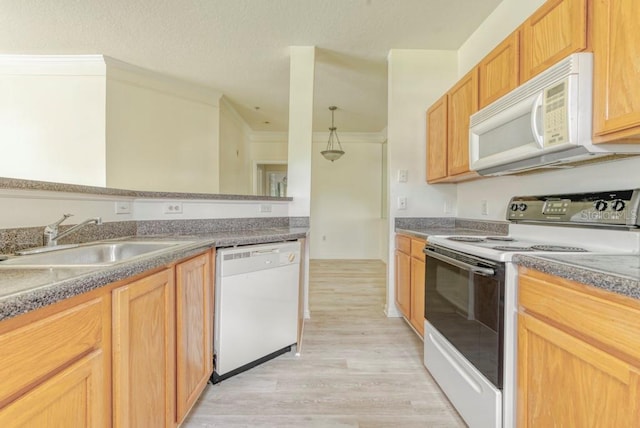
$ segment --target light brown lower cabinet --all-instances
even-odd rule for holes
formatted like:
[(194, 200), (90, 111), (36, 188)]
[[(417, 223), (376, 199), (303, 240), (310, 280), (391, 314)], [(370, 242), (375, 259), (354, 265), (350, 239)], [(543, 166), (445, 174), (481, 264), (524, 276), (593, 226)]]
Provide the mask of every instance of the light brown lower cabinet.
[(175, 423), (175, 292), (173, 269), (167, 269), (119, 288), (113, 291), (113, 349), (114, 427), (172, 427)]
[(124, 280), (0, 323), (0, 427), (155, 427), (175, 427), (180, 424), (204, 388), (212, 372), (213, 350), (213, 250), (145, 276), (139, 275), (131, 281)]
[(425, 296), (424, 292), (425, 270), (425, 257), (422, 251), (425, 245), (425, 241), (421, 239), (404, 235), (398, 234), (396, 238), (395, 264), (396, 294), (396, 303), (405, 319), (411, 324), (421, 337), (424, 335), (424, 310)]
[(80, 296), (51, 308), (46, 308), (0, 323), (0, 427), (111, 427), (110, 342), (110, 298), (93, 293), (87, 296)]
[(589, 286), (527, 269), (521, 268), (519, 284), (518, 345), (518, 408), (518, 427), (631, 427), (640, 425), (640, 301), (600, 290)]
[(208, 253), (176, 265), (176, 272), (176, 374), (177, 386), (176, 390), (177, 422), (181, 423), (205, 387), (213, 369), (213, 296), (211, 284), (214, 276), (212, 270), (213, 263)]

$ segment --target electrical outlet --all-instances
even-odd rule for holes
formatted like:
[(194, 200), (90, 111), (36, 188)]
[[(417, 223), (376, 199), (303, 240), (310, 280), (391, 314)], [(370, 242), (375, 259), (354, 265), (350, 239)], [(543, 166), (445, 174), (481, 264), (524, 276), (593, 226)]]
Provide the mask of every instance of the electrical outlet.
[(400, 169), (402, 170), (398, 170), (398, 182), (402, 183), (406, 183), (408, 180), (408, 170)]
[(183, 211), (182, 203), (180, 202), (165, 202), (163, 206), (163, 212), (166, 214), (181, 214)]
[(400, 197), (398, 197), (397, 204), (398, 211), (399, 210), (406, 210), (407, 208), (407, 198), (402, 196)]
[(482, 200), (481, 203), (481, 214), (484, 215), (488, 215), (488, 204), (487, 200)]
[(262, 213), (268, 213), (272, 212), (272, 205), (270, 204), (261, 204), (259, 208), (259, 212)]
[(115, 205), (115, 213), (118, 214), (131, 214), (131, 202), (127, 201), (124, 201), (120, 202), (116, 202)]

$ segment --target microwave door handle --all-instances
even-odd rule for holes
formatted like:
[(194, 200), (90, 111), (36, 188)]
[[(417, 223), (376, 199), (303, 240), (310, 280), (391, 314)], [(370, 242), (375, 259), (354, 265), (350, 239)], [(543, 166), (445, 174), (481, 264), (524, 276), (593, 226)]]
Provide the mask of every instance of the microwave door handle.
[(536, 98), (533, 103), (530, 118), (531, 116), (531, 130), (536, 142), (540, 148), (540, 149), (544, 148), (544, 144), (543, 135), (541, 131), (538, 127), (539, 112), (542, 108), (542, 104), (544, 92), (541, 92)]
[(493, 269), (480, 267), (469, 264), (451, 257), (446, 256), (432, 251), (433, 250), (426, 249), (425, 252), (428, 257), (432, 257), (450, 264), (463, 269), (482, 276), (494, 276), (495, 272)]

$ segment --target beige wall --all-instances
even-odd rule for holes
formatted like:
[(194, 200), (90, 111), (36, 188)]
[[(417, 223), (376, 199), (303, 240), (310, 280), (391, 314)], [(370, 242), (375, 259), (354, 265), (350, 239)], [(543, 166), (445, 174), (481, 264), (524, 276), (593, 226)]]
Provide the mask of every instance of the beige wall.
[(50, 57), (42, 63), (33, 60), (32, 56), (20, 56), (0, 59), (0, 176), (27, 179), (100, 186), (105, 186), (105, 90), (104, 79), (105, 67), (100, 57), (92, 57), (79, 65), (65, 58), (57, 61)]
[(207, 103), (126, 81), (108, 78), (107, 86), (107, 186), (143, 190), (153, 190), (219, 193), (218, 171), (218, 124), (219, 108), (213, 103)]
[(320, 153), (326, 146), (326, 141), (313, 143), (311, 189), (311, 227), (310, 256), (314, 259), (379, 259), (381, 237), (382, 151), (381, 142), (341, 142), (345, 153), (339, 160), (332, 162), (325, 159)]
[(220, 102), (219, 144), (220, 152), (220, 168), (219, 177), (220, 185), (219, 192), (226, 194), (252, 194), (251, 169), (249, 135), (250, 129), (227, 100), (223, 97)]

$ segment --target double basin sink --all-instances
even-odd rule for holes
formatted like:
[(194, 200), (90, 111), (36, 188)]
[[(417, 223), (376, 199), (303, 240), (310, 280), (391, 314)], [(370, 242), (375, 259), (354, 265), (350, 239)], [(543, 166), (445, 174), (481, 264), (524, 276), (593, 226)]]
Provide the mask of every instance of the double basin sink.
[(0, 262), (0, 267), (24, 268), (47, 267), (55, 266), (66, 267), (101, 266), (107, 266), (136, 259), (145, 256), (157, 253), (177, 247), (192, 244), (194, 241), (120, 241), (91, 243), (71, 248), (51, 249), (46, 249), (42, 252), (34, 254), (12, 257)]

